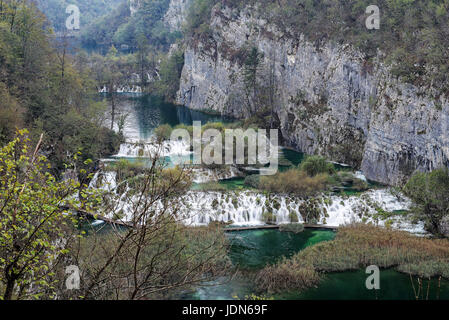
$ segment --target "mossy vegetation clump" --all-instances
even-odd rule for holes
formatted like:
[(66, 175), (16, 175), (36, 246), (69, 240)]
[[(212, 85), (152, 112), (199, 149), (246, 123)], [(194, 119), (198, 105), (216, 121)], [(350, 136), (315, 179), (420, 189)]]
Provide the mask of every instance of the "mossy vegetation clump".
[(319, 156), (308, 156), (300, 165), (299, 167), (301, 170), (306, 172), (309, 176), (313, 177), (319, 174), (327, 174), (331, 175), (335, 173), (335, 168), (333, 164), (329, 162), (324, 158)]

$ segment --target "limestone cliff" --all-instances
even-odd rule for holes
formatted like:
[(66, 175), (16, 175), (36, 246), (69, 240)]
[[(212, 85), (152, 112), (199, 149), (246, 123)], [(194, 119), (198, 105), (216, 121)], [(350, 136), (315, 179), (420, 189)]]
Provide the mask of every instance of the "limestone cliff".
[(339, 46), (327, 43), (317, 45), (306, 40), (304, 36), (280, 31), (273, 25), (252, 15), (252, 11), (247, 9), (240, 11), (215, 8), (212, 13), (211, 36), (206, 39), (186, 40), (185, 61), (177, 101), (193, 109), (211, 110), (238, 117), (245, 117), (250, 115), (244, 105), (244, 95), (240, 52), (249, 46), (255, 46), (263, 55), (263, 64), (271, 73), (274, 78), (274, 111), (279, 120), (283, 137), (287, 143), (300, 151), (310, 154), (321, 154), (335, 161), (349, 164), (361, 169), (369, 179), (389, 184), (401, 183), (416, 170), (430, 170), (442, 166), (449, 166), (449, 103), (445, 98), (433, 98), (431, 91), (403, 83), (391, 76), (387, 67), (377, 60), (370, 62), (365, 61), (362, 54), (348, 46)]
[(167, 11), (164, 17), (165, 24), (169, 27), (170, 31), (180, 31), (184, 22), (186, 18), (188, 9), (191, 2), (191, 0), (171, 0)]

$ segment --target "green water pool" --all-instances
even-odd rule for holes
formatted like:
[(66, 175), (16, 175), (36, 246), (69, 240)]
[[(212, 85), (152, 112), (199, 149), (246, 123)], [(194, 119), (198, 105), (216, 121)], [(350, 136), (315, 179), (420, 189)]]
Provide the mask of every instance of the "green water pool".
[[(268, 264), (272, 264), (284, 257), (289, 257), (295, 253), (319, 242), (332, 240), (335, 236), (334, 231), (324, 230), (306, 229), (303, 233), (297, 234), (282, 232), (275, 230), (250, 230), (227, 233), (231, 242), (230, 257), (232, 261), (242, 272), (232, 277), (221, 277), (183, 294), (182, 299), (204, 300), (242, 299), (256, 292), (252, 280), (258, 271)], [(380, 290), (368, 290), (364, 284), (368, 276), (364, 270), (325, 274), (319, 286), (301, 292), (286, 292), (268, 297), (270, 298), (286, 300), (415, 300), (419, 290), (419, 300), (449, 300), (449, 281), (434, 279), (429, 280), (424, 279), (422, 283), (422, 289), (419, 289), (418, 279), (391, 269), (380, 271)]]
[(274, 297), (278, 299), (297, 300), (417, 300), (449, 300), (449, 281), (442, 281), (439, 283), (438, 279), (423, 279), (422, 286), (420, 290), (417, 277), (411, 277), (408, 275), (390, 269), (380, 271), (380, 290), (370, 290), (366, 289), (365, 282), (368, 275), (362, 270), (327, 274), (317, 288), (312, 288), (302, 293), (295, 292), (283, 293)]
[(307, 247), (320, 242), (334, 239), (335, 235), (334, 231), (324, 230), (305, 229), (302, 233), (296, 234), (288, 232), (280, 232), (277, 230), (265, 229), (259, 230), (250, 230), (234, 232), (229, 232), (228, 235), (231, 244), (230, 257), (233, 263), (240, 268), (247, 269), (260, 269), (269, 264), (273, 264), (283, 257), (289, 257)]

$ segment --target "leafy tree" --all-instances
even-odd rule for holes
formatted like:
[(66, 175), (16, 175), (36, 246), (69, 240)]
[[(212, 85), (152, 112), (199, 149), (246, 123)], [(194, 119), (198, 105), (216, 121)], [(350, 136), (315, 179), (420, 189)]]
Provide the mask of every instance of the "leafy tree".
[(191, 169), (178, 167), (167, 169), (165, 162), (156, 151), (150, 163), (130, 163), (126, 161), (119, 162), (113, 170), (117, 173), (117, 186), (108, 189), (102, 196), (101, 206), (94, 213), (115, 218), (117, 223), (124, 223), (123, 227), (113, 227), (106, 233), (91, 227), (86, 227), (88, 235), (79, 242), (74, 243), (70, 251), (71, 264), (78, 265), (82, 273), (80, 289), (72, 292), (59, 288), (61, 298), (88, 299), (150, 299), (170, 297), (179, 290), (225, 274), (230, 266), (227, 254), (227, 241), (222, 229), (216, 227), (196, 228), (186, 226), (184, 212), (180, 209), (183, 204), (183, 195), (191, 188), (192, 174)]
[(335, 168), (333, 164), (328, 162), (325, 158), (318, 156), (308, 156), (300, 165), (300, 169), (304, 171), (310, 176), (312, 177), (322, 173), (331, 174), (335, 173)]
[[(27, 131), (21, 130), (13, 141), (0, 149), (0, 282), (1, 298), (6, 300), (15, 299), (38, 298), (47, 292), (51, 298), (57, 280), (53, 276), (61, 258), (68, 253), (67, 248), (71, 240), (75, 239), (76, 233), (66, 232), (77, 222), (66, 208), (77, 208), (81, 206), (83, 201), (79, 201), (72, 197), (76, 192), (80, 185), (73, 180), (57, 181), (55, 177), (48, 172), (49, 164), (45, 157), (39, 154), (42, 139), (34, 149), (30, 149), (30, 140), (26, 137)], [(81, 192), (80, 199), (86, 199), (86, 194)]]
[(43, 147), (52, 165), (52, 173), (58, 177), (65, 168), (64, 163), (82, 149), (87, 149), (77, 161), (77, 169), (93, 169), (95, 164), (84, 165), (84, 161), (90, 158), (95, 160), (112, 153), (117, 149), (120, 141), (113, 133), (106, 130), (100, 125), (101, 118), (97, 115), (102, 113), (101, 106), (91, 98), (95, 85), (90, 77), (91, 71), (85, 60), (75, 59), (69, 55), (66, 44), (57, 42), (54, 48), (51, 42), (51, 33), (44, 17), (30, 1), (2, 1), (2, 13), (0, 17), (0, 80), (0, 96), (5, 99), (0, 99), (0, 114), (10, 114), (2, 120), (11, 119), (2, 129), (2, 142), (11, 141), (16, 127), (28, 127), (32, 133), (30, 137), (34, 139), (44, 133)]
[(132, 16), (127, 2), (123, 3), (116, 9), (100, 18), (97, 22), (91, 25), (83, 31), (82, 38), (83, 43), (90, 46), (102, 46), (108, 48), (113, 44), (118, 46), (126, 45), (134, 49), (140, 50), (142, 43), (142, 35), (144, 36), (147, 45), (150, 44), (157, 49), (165, 51), (168, 50), (170, 44), (174, 43), (182, 35), (178, 32), (170, 32), (163, 22), (163, 18), (169, 7), (170, 0), (141, 0), (138, 10)]
[(437, 235), (442, 235), (441, 224), (442, 219), (449, 216), (449, 169), (445, 168), (441, 168), (428, 173), (418, 173), (412, 176), (404, 188), (406, 195), (410, 197), (415, 204), (413, 210), (419, 219), (425, 222), (426, 229)]
[(192, 36), (196, 34), (206, 34), (211, 31), (209, 25), (210, 23), (210, 15), (213, 5), (217, 2), (214, 0), (193, 0), (189, 7), (186, 22), (184, 29), (185, 33), (189, 36)]

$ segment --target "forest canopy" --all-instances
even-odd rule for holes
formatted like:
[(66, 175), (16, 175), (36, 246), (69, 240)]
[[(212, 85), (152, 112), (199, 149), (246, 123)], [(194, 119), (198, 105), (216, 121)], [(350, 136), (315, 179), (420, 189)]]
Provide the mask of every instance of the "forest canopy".
[(43, 132), (45, 137), (42, 149), (52, 164), (55, 174), (62, 172), (65, 164), (74, 156), (81, 152), (83, 156), (79, 158), (78, 169), (85, 167), (84, 161), (88, 159), (98, 159), (102, 156), (112, 154), (118, 146), (120, 139), (116, 134), (101, 125), (101, 115), (105, 108), (105, 104), (94, 99), (95, 85), (90, 77), (90, 70), (84, 61), (70, 56), (64, 43), (59, 42), (54, 39), (45, 17), (37, 8), (28, 1), (20, 4), (16, 0), (2, 1), (0, 19), (0, 141), (2, 145), (11, 140), (17, 128), (29, 128), (31, 139), (36, 140)]

